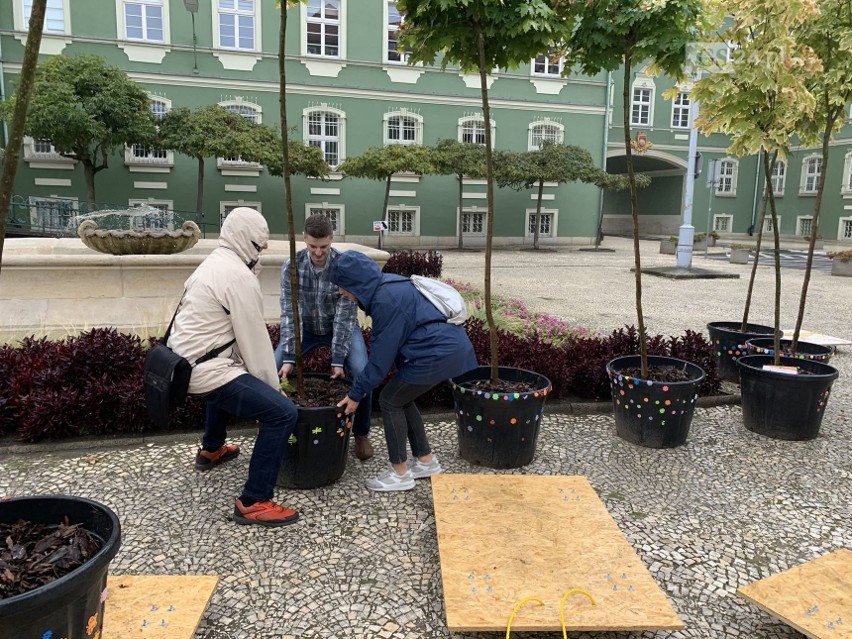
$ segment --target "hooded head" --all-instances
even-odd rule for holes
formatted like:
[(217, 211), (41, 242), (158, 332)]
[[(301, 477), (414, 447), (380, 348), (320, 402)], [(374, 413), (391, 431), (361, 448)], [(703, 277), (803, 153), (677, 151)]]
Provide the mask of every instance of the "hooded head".
[(333, 284), (350, 292), (356, 297), (361, 308), (368, 311), (375, 293), (382, 280), (382, 274), (378, 266), (373, 259), (356, 250), (350, 250), (341, 254), (332, 262), (329, 274), (329, 281)]
[(253, 268), (259, 259), (262, 248), (266, 246), (269, 238), (268, 224), (263, 216), (257, 211), (248, 207), (238, 207), (229, 213), (222, 225), (219, 240), (219, 245), (233, 250), (249, 268)]

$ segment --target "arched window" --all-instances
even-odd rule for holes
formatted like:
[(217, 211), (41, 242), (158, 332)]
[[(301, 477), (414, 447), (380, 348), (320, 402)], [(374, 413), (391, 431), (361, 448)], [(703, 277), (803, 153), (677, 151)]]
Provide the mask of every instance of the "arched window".
[(403, 108), (402, 110), (386, 113), (383, 118), (384, 121), (385, 145), (392, 144), (422, 144), (422, 136), (423, 120), (422, 116), (410, 112)]
[(551, 142), (555, 144), (562, 144), (564, 140), (564, 126), (560, 123), (547, 119), (534, 122), (529, 125), (529, 130), (528, 151), (536, 150), (540, 148), (544, 142)]
[(345, 158), (345, 113), (339, 109), (323, 105), (303, 110), (303, 122), (304, 140), (308, 145), (320, 148), (329, 167), (335, 168), (341, 164)]
[[(480, 115), (473, 116), (469, 116), (459, 119), (458, 124), (458, 141), (465, 143), (485, 145), (485, 125), (484, 118)], [(493, 119), (490, 123), (491, 128), (492, 146), (494, 145), (496, 128)]]

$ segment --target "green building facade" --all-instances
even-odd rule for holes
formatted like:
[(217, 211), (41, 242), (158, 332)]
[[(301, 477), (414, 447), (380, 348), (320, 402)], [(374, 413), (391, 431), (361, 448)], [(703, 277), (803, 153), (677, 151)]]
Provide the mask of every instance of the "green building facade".
[[(288, 119), (296, 137), (321, 148), (332, 167), (372, 146), (395, 143), (433, 144), (445, 138), (480, 144), (484, 136), (478, 76), (466, 76), (455, 70), (408, 65), (395, 43), (399, 17), (393, 0), (311, 0), (289, 12), (287, 37)], [(49, 0), (41, 56), (95, 54), (123, 69), (150, 94), (153, 111), (218, 104), (264, 124), (278, 125), (278, 11), (273, 2), (237, 0)], [(484, 180), (464, 180), (462, 212), (458, 210), (458, 182), (452, 177), (396, 174), (392, 180), (388, 210), (383, 216), (384, 183), (347, 177), (334, 170), (327, 181), (293, 177), (293, 195), (298, 225), (311, 211), (329, 214), (342, 241), (375, 243), (374, 221), (387, 217), (386, 247), (437, 247), (457, 245), (460, 214), (466, 246), (483, 245), (486, 209)], [(549, 140), (582, 146), (611, 173), (625, 172), (620, 73), (562, 77), (562, 65), (544, 55), (519, 68), (490, 75), (494, 148), (523, 151)], [(687, 94), (674, 101), (662, 98), (671, 81), (636, 71), (631, 89), (633, 132), (649, 141), (636, 166), (654, 180), (639, 196), (642, 233), (674, 234), (680, 225), (689, 136)], [(197, 161), (175, 153), (134, 146), (110, 157), (110, 166), (96, 177), (97, 203), (123, 207), (142, 203), (177, 211), (194, 211)], [(708, 224), (722, 233), (747, 233), (759, 207), (757, 157), (727, 157), (725, 136), (699, 137), (705, 170), (713, 159), (721, 160), (722, 173), (711, 200), (704, 173), (696, 182), (693, 223), (699, 233)], [(601, 221), (605, 232), (629, 233), (629, 201), (626, 193), (607, 192), (585, 184), (545, 185), (539, 241), (544, 245), (589, 244)], [(203, 222), (206, 235), (215, 236), (224, 217), (236, 205), (254, 206), (268, 218), (273, 236), (285, 235), (284, 183), (261, 167), (232, 157), (206, 160)], [(15, 200), (34, 224), (70, 216), (87, 195), (81, 166), (56, 154), (48, 141), (27, 139), (15, 185)], [(778, 178), (781, 234), (798, 236), (806, 232), (819, 168), (815, 151), (796, 150)], [(833, 146), (820, 229), (824, 238), (852, 241), (852, 147), (846, 128)], [(14, 93), (20, 71), (31, 0), (0, 3), (0, 75), (4, 99)], [(495, 190), (495, 243), (507, 246), (532, 243), (536, 191)]]

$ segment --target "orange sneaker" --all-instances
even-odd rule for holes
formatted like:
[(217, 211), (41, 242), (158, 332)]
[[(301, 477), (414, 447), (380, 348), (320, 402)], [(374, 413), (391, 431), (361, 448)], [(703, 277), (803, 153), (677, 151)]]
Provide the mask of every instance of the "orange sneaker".
[(239, 455), (240, 450), (237, 445), (223, 445), (216, 452), (211, 452), (199, 449), (195, 459), (195, 469), (204, 471), (210, 469), (214, 466), (231, 460), (235, 458)]
[(270, 527), (277, 527), (295, 523), (299, 517), (299, 513), (270, 501), (258, 502), (248, 507), (244, 506), (238, 497), (236, 501), (232, 520), (241, 525), (249, 525), (253, 524)]

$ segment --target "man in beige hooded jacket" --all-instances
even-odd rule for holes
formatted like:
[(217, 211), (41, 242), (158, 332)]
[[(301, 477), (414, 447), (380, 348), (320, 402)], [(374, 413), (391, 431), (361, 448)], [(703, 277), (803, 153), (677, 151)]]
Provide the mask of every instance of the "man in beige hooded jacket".
[[(235, 502), (233, 518), (237, 523), (280, 526), (296, 522), (299, 514), (272, 501), (284, 448), (295, 427), (297, 411), (292, 401), (281, 391), (272, 347), (263, 317), (261, 288), (255, 271), (262, 250), (267, 247), (269, 234), (267, 222), (257, 210), (241, 206), (229, 213), (222, 226), (218, 246), (198, 267), (188, 279), (168, 343), (169, 347), (193, 364), (189, 394), (204, 396), (207, 405), (204, 436), (195, 461), (197, 470), (208, 470), (237, 456), (240, 448), (225, 443), (229, 415), (258, 421), (260, 425), (249, 466), (248, 478), (241, 494)], [(211, 359), (194, 364), (207, 353), (228, 343), (233, 344)]]

